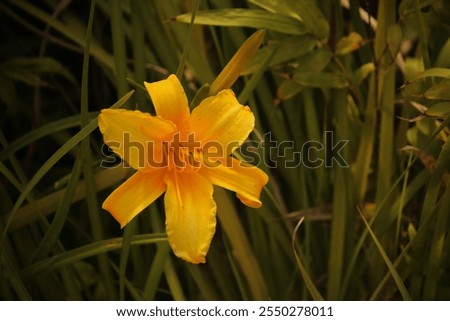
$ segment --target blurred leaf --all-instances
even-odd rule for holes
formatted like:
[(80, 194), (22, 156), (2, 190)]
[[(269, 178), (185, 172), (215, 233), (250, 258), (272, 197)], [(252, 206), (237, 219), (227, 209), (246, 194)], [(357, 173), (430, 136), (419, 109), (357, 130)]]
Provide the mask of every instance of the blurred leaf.
[(409, 223), (407, 229), (408, 238), (411, 240), (415, 237), (417, 233), (416, 229), (412, 223)]
[(289, 99), (293, 97), (299, 93), (305, 88), (301, 85), (294, 81), (290, 79), (286, 79), (278, 86), (277, 93), (277, 98), (281, 100), (285, 100)]
[(450, 39), (448, 39), (444, 45), (442, 47), (439, 53), (438, 57), (435, 62), (435, 67), (439, 67), (446, 68), (450, 67)]
[(309, 36), (301, 36), (287, 39), (282, 41), (269, 43), (268, 45), (259, 50), (255, 57), (252, 61), (243, 72), (242, 75), (247, 75), (252, 73), (259, 69), (260, 65), (271, 55), (275, 46), (277, 48), (273, 56), (268, 65), (269, 67), (278, 65), (292, 60), (296, 58), (300, 57), (305, 54), (312, 50), (316, 46), (316, 41)]
[(365, 64), (356, 70), (353, 75), (354, 83), (356, 86), (360, 85), (367, 77), (369, 74), (375, 70), (375, 67), (373, 62), (371, 62)]
[(425, 99), (442, 100), (450, 100), (450, 83), (442, 82), (429, 88), (424, 94)]
[[(86, 30), (83, 29), (84, 25), (82, 22), (78, 21), (69, 23), (65, 22), (63, 23), (39, 8), (26, 1), (20, 0), (16, 0), (14, 1), (7, 1), (11, 4), (20, 8), (44, 23), (47, 24), (74, 42), (81, 46), (84, 46), (85, 40)], [(113, 57), (102, 48), (99, 44), (94, 42), (91, 46), (91, 54), (107, 66), (112, 69), (114, 68)]]
[(335, 52), (339, 55), (345, 55), (354, 51), (360, 48), (363, 39), (360, 34), (359, 34), (355, 32), (351, 32), (349, 35), (341, 38), (336, 45)]
[(217, 213), (219, 221), (233, 248), (233, 253), (240, 266), (245, 277), (253, 299), (258, 300), (263, 300), (267, 299), (267, 288), (266, 283), (263, 277), (258, 263), (255, 257), (245, 231), (239, 219), (239, 216), (229, 195), (224, 189), (220, 188), (214, 190), (214, 196), (218, 206), (221, 210)]
[[(32, 300), (32, 297), (29, 292), (18, 273), (15, 266), (8, 255), (8, 254), (4, 248), (1, 248), (0, 257), (0, 266), (2, 273), (2, 278), (0, 279), (3, 283), (3, 277), (11, 283), (11, 285), (15, 290), (20, 300)], [(3, 301), (5, 299), (1, 294), (0, 297)]]
[(387, 36), (387, 42), (389, 49), (390, 54), (392, 59), (396, 59), (395, 58), (398, 53), (399, 52), (402, 41), (402, 32), (401, 27), (397, 24), (393, 24), (395, 25), (391, 25), (388, 27)]
[(433, 77), (439, 77), (443, 78), (450, 79), (450, 69), (446, 68), (429, 68), (422, 72), (418, 74), (417, 74), (412, 78), (407, 81), (406, 85), (408, 85), (416, 81), (424, 78)]
[[(38, 183), (53, 166), (65, 155), (97, 128), (98, 124), (97, 119), (93, 120), (87, 125), (81, 129), (78, 133), (73, 136), (50, 157), (36, 172), (24, 188), (22, 192), (16, 201), (7, 219), (3, 233), (0, 239), (0, 243), (1, 245), (6, 236), (11, 223), (15, 217), (19, 208)], [(134, 89), (122, 97), (114, 104), (109, 108), (117, 108), (121, 106), (134, 94)]]
[[(61, 119), (55, 121), (30, 131), (9, 144), (0, 151), (0, 161), (4, 160), (17, 151), (26, 146), (41, 138), (52, 134), (58, 131), (78, 126), (80, 126), (81, 122), (80, 116), (76, 115)], [(98, 112), (92, 112), (88, 114), (88, 115), (91, 120), (97, 116)]]
[(263, 78), (263, 76), (268, 67), (269, 62), (272, 60), (273, 56), (277, 49), (278, 48), (272, 48), (273, 50), (259, 66), (259, 69), (255, 71), (255, 72), (245, 84), (245, 86), (242, 90), (238, 96), (238, 101), (242, 104), (246, 104), (251, 96), (256, 87), (260, 84)]
[[(398, 11), (402, 16), (408, 15), (414, 13), (416, 0), (402, 0), (400, 4)], [(418, 4), (420, 9), (424, 8), (431, 5), (432, 4), (438, 2), (435, 0), (420, 0), (422, 1), (417, 1)]]
[(298, 83), (302, 85), (311, 87), (328, 88), (344, 88), (348, 87), (348, 83), (346, 79), (341, 75), (336, 74), (328, 72), (302, 72), (294, 74), (293, 79)]
[(295, 70), (295, 72), (316, 71), (322, 71), (329, 63), (332, 57), (330, 51), (323, 48), (319, 48), (299, 58), (298, 62), (299, 66)]
[[(94, 242), (65, 252), (40, 261), (28, 266), (28, 267), (21, 271), (20, 275), (25, 278), (29, 277), (32, 275), (43, 272), (49, 269), (55, 269), (68, 264), (73, 263), (86, 258), (94, 256), (114, 250), (122, 249), (123, 237), (118, 238), (108, 239)], [(132, 246), (141, 245), (152, 244), (160, 242), (166, 242), (167, 238), (165, 234), (159, 233), (152, 234), (132, 235), (131, 244)]]
[(450, 115), (450, 102), (440, 102), (442, 103), (438, 103), (429, 108), (426, 112), (427, 115), (431, 116), (442, 117), (446, 117)]
[[(1, 74), (0, 75), (0, 101), (3, 101), (8, 108), (10, 108), (14, 107), (17, 95), (13, 80), (5, 75)], [(2, 116), (5, 111), (2, 111)]]
[[(205, 11), (199, 11), (195, 18), (195, 24), (211, 25), (216, 26), (241, 27), (248, 27), (260, 29), (266, 29), (288, 34), (297, 35), (305, 34), (307, 31), (301, 22), (290, 17), (272, 13), (263, 10), (255, 9), (238, 9), (229, 8), (225, 9), (220, 9)], [(175, 17), (174, 20), (178, 22), (189, 23), (191, 19), (191, 13), (187, 13)]]
[(0, 70), (3, 74), (11, 79), (33, 86), (37, 86), (42, 85), (42, 80), (40, 80), (40, 76), (46, 74), (54, 74), (63, 76), (74, 84), (75, 80), (71, 73), (65, 68), (64, 68), (60, 62), (50, 57), (36, 58), (27, 58), (21, 57), (19, 58), (14, 58), (0, 64)]
[(304, 263), (298, 250), (297, 251), (296, 242), (297, 232), (302, 223), (303, 223), (304, 217), (302, 217), (297, 224), (294, 230), (292, 237), (291, 244), (292, 248), (296, 261), (297, 267), (300, 273), (313, 300), (318, 301), (323, 301), (324, 299), (317, 288), (312, 280)]
[[(37, 220), (44, 215), (48, 215), (55, 212), (58, 208), (58, 206), (68, 206), (72, 203), (86, 198), (86, 183), (84, 180), (80, 180), (76, 186), (73, 196), (70, 200), (66, 200), (65, 204), (59, 204), (67, 191), (67, 187), (42, 197), (34, 201), (33, 203), (25, 205), (18, 210), (15, 219), (11, 222), (10, 229), (12, 230), (16, 230)], [(100, 191), (117, 184), (125, 179), (130, 174), (128, 169), (122, 166), (113, 168), (101, 170), (95, 174), (95, 186), (96, 190)], [(70, 180), (72, 175), (68, 176)]]
[(295, 11), (299, 14), (306, 28), (310, 30), (319, 40), (324, 40), (328, 38), (330, 29), (328, 22), (326, 18), (317, 6), (317, 2), (314, 0), (304, 0), (300, 1), (290, 0), (290, 4)]
[[(450, 209), (450, 187), (447, 186), (438, 204), (437, 208), (436, 223), (433, 229), (433, 236), (431, 240), (428, 262), (426, 266), (427, 271), (424, 286), (423, 300), (433, 300), (436, 296), (439, 287), (442, 282), (442, 277), (444, 269), (446, 257), (446, 252), (445, 243), (448, 242), (448, 225)], [(448, 172), (447, 175), (448, 180)]]
[(266, 10), (270, 12), (277, 13), (283, 15), (289, 16), (301, 21), (301, 19), (298, 13), (293, 10), (292, 1), (296, 1), (294, 0), (275, 1), (273, 0), (249, 0), (247, 1)]
[(364, 223), (368, 232), (375, 244), (379, 252), (388, 268), (390, 273), (396, 284), (402, 296), (403, 300), (412, 300), (412, 299), (402, 279), (398, 273), (396, 269), (389, 258), (382, 245), (373, 231), (371, 227), (365, 218), (362, 212), (360, 212), (360, 216)]
[[(298, 66), (293, 73), (313, 72), (319, 72), (323, 70), (329, 63), (331, 59), (331, 54), (329, 50), (323, 49), (317, 49), (299, 58)], [(282, 82), (278, 88), (277, 93), (277, 98), (283, 100), (289, 99), (293, 97), (299, 93), (303, 90), (305, 86), (291, 79), (287, 79)]]

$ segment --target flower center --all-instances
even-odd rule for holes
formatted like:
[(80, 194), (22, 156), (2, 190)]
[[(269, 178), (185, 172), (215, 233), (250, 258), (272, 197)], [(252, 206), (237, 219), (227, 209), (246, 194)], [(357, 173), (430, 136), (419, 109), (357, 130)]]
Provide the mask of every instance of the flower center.
[(177, 133), (171, 142), (164, 144), (164, 148), (163, 152), (167, 160), (167, 163), (169, 170), (174, 170), (178, 172), (194, 172), (198, 171), (201, 167), (203, 162), (203, 152), (199, 142), (195, 142), (193, 138), (193, 134), (189, 135), (187, 140), (180, 140), (179, 133)]

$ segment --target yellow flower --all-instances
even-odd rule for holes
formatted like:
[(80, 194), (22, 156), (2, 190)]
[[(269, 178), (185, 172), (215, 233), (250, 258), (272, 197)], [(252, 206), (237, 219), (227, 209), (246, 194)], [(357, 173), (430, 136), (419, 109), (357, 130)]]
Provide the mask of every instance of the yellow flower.
[(177, 256), (191, 263), (204, 263), (216, 227), (216, 206), (213, 196), (213, 185), (221, 186), (237, 193), (237, 197), (246, 205), (256, 208), (262, 206), (259, 198), (261, 190), (268, 180), (267, 175), (256, 167), (248, 165), (232, 157), (230, 153), (244, 142), (254, 127), (254, 116), (248, 107), (240, 105), (231, 89), (226, 89), (202, 101), (191, 113), (184, 90), (176, 76), (170, 75), (167, 79), (151, 83), (145, 83), (156, 110), (157, 116), (135, 111), (112, 109), (104, 109), (99, 116), (99, 127), (108, 146), (137, 172), (115, 190), (111, 194), (103, 203), (103, 208), (109, 211), (123, 227), (145, 208), (165, 192), (164, 200), (166, 215), (166, 231), (170, 245)]

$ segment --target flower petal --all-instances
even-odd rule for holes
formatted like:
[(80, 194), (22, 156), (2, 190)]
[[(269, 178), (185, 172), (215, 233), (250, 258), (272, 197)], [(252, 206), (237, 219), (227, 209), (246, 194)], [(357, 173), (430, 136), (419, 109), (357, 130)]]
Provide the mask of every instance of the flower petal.
[(175, 254), (179, 257), (191, 263), (204, 263), (212, 238), (215, 232), (216, 220), (216, 205), (212, 197), (213, 191), (213, 185), (205, 178), (197, 173), (182, 173), (171, 171), (166, 177), (167, 190), (165, 195), (166, 227), (169, 242)]
[(158, 116), (171, 121), (181, 128), (184, 122), (187, 121), (190, 113), (187, 98), (183, 88), (177, 77), (174, 75), (170, 75), (167, 79), (150, 83), (144, 82), (146, 88), (151, 98)]
[(161, 150), (163, 144), (161, 143), (171, 138), (176, 129), (175, 125), (171, 122), (139, 111), (134, 111), (119, 109), (103, 109), (98, 118), (99, 128), (103, 135), (105, 143), (117, 154), (132, 167), (137, 170), (141, 170), (157, 163), (161, 164), (162, 160)]
[(111, 193), (102, 206), (105, 210), (109, 211), (112, 215), (120, 224), (122, 228), (144, 209), (159, 197), (166, 190), (166, 185), (164, 182), (164, 178), (165, 170), (161, 169), (147, 172), (138, 171)]
[(224, 90), (215, 95), (205, 99), (192, 111), (190, 119), (190, 129), (195, 132), (195, 138), (203, 147), (206, 144), (215, 144), (221, 146), (222, 157), (230, 155), (233, 150), (243, 143), (253, 129), (255, 122), (255, 117), (249, 108), (240, 104), (237, 100), (232, 90)]
[(214, 184), (236, 192), (239, 199), (246, 205), (255, 208), (261, 207), (262, 203), (259, 199), (261, 191), (264, 186), (268, 181), (268, 176), (263, 171), (256, 167), (240, 161), (232, 157), (228, 157), (222, 164), (215, 167), (213, 166), (203, 166), (200, 172)]

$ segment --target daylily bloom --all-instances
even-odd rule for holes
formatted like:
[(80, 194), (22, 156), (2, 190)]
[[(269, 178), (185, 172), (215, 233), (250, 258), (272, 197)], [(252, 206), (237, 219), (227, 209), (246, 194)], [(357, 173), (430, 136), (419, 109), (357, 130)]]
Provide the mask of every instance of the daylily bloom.
[(238, 198), (246, 205), (256, 208), (262, 206), (259, 199), (261, 190), (268, 180), (267, 175), (260, 169), (242, 162), (231, 156), (232, 152), (245, 141), (254, 127), (254, 115), (248, 107), (239, 104), (232, 90), (226, 89), (204, 100), (190, 113), (187, 99), (182, 86), (176, 76), (170, 75), (167, 79), (151, 83), (145, 83), (156, 111), (156, 116), (138, 111), (114, 109), (104, 109), (99, 116), (99, 127), (108, 146), (136, 171), (132, 176), (121, 185), (104, 201), (103, 206), (123, 227), (145, 208), (165, 192), (164, 200), (166, 216), (166, 230), (169, 243), (177, 256), (191, 263), (204, 263), (216, 226), (216, 206), (213, 196), (213, 185), (217, 185), (236, 192)]

